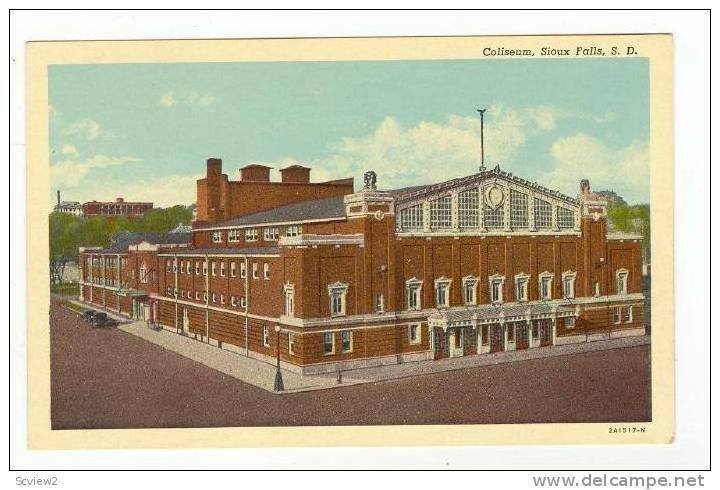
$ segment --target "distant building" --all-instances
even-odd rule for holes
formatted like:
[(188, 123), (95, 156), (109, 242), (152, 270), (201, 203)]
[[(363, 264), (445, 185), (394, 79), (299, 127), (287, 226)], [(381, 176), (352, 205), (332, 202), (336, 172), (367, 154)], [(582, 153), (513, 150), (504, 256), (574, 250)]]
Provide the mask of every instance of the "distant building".
[(83, 216), (83, 207), (81, 203), (77, 201), (61, 201), (60, 196), (60, 192), (58, 189), (57, 194), (57, 203), (55, 207), (54, 205), (53, 211), (62, 213), (69, 214), (76, 216)]
[(126, 202), (122, 197), (118, 197), (115, 201), (105, 202), (93, 201), (87, 202), (82, 205), (83, 211), (83, 216), (87, 217), (100, 216), (112, 216), (117, 217), (121, 216), (130, 217), (138, 217), (153, 209), (153, 203), (149, 202)]

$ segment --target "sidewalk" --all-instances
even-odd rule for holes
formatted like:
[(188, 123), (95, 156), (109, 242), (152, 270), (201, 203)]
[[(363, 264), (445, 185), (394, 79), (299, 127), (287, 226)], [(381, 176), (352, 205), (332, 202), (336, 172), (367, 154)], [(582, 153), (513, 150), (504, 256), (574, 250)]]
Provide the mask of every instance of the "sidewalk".
[[(336, 374), (302, 375), (288, 371), (282, 370), (285, 393), (335, 388), (351, 385), (385, 381), (435, 373), (535, 359), (568, 355), (580, 353), (630, 347), (650, 344), (650, 337), (642, 336), (528, 349), (520, 351), (513, 351), (469, 356), (433, 361), (416, 362), (344, 371), (342, 377), (342, 384), (337, 384)], [(276, 369), (273, 365), (226, 350), (165, 330), (155, 330), (148, 328), (145, 322), (134, 322), (119, 325), (120, 330), (139, 337), (244, 382), (273, 393), (275, 373)]]

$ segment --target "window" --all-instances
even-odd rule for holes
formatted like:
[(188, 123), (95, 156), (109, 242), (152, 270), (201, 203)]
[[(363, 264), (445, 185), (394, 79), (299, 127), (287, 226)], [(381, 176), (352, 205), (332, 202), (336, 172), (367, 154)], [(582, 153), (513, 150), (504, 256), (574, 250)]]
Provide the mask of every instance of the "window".
[(208, 294), (209, 293), (205, 292), (203, 294), (203, 301), (207, 302), (208, 300)]
[(486, 228), (493, 229), (504, 228), (504, 207), (501, 205), (496, 208), (491, 207), (486, 205), (484, 208), (484, 225)]
[(269, 328), (266, 324), (264, 327), (263, 325), (263, 345), (266, 347), (270, 347), (270, 337)]
[(507, 331), (507, 338), (508, 342), (514, 342), (515, 340), (515, 325), (514, 323), (510, 323), (506, 325)]
[(166, 272), (170, 272), (171, 270), (172, 265), (172, 261), (169, 259), (167, 259), (166, 264)]
[(402, 230), (421, 230), (423, 227), (423, 207), (421, 203), (413, 206), (400, 210), (400, 225)]
[(623, 313), (622, 321), (625, 323), (631, 323), (633, 319), (633, 316), (632, 311), (633, 307), (631, 306), (627, 306), (624, 310), (624, 315)]
[(503, 294), (504, 276), (494, 275), (489, 278), (489, 283), (490, 297), (491, 303), (503, 303)]
[(200, 293), (201, 292), (197, 291), (195, 293), (195, 298), (196, 300), (200, 300)]
[(300, 225), (290, 225), (285, 228), (285, 236), (288, 237), (294, 237), (298, 236), (302, 234), (302, 226)]
[(595, 297), (600, 296), (600, 283), (597, 281), (595, 281), (594, 286), (594, 295), (597, 296)]
[(444, 196), (430, 202), (430, 224), (431, 228), (451, 228), (452, 216), (451, 204), (452, 200), (450, 196)]
[(458, 197), (459, 215), (459, 226), (462, 228), (475, 228), (479, 226), (479, 190), (476, 188), (472, 188), (459, 193)]
[(408, 340), (411, 345), (416, 345), (421, 343), (421, 324), (410, 324), (408, 328)]
[(184, 262), (185, 261), (181, 260), (179, 262), (179, 273), (182, 274), (184, 273)]
[(379, 313), (385, 312), (384, 311), (384, 295), (380, 293), (375, 295), (375, 311)]
[(258, 279), (259, 275), (259, 268), (258, 263), (252, 263), (252, 278), (254, 279)]
[(211, 274), (212, 276), (216, 276), (216, 272), (217, 268), (216, 265), (217, 265), (215, 261), (212, 261), (211, 266)]
[(529, 276), (525, 275), (519, 275), (515, 277), (516, 284), (515, 293), (515, 297), (516, 301), (520, 302), (528, 300), (528, 288)]
[(478, 280), (473, 276), (467, 276), (463, 278), (463, 301), (465, 305), (473, 305), (477, 304), (477, 286)]
[(168, 286), (166, 290), (166, 294), (169, 296), (172, 296), (172, 288)]
[(177, 259), (173, 259), (172, 264), (172, 270), (174, 273), (177, 272)]
[(565, 208), (559, 207), (558, 206), (557, 211), (558, 215), (557, 220), (558, 227), (562, 229), (574, 228), (575, 224), (575, 214), (573, 210)]
[(292, 317), (294, 314), (294, 286), (290, 284), (286, 284), (283, 291), (284, 293), (284, 312), (285, 316)]
[(330, 312), (331, 316), (342, 316), (346, 314), (346, 296), (348, 285), (338, 282), (328, 285), (328, 292), (330, 299)]
[(192, 274), (191, 266), (191, 262), (189, 259), (186, 263), (186, 272), (188, 275)]
[(216, 293), (213, 292), (211, 296), (212, 300), (212, 303), (216, 303), (217, 301), (217, 297)]
[(237, 305), (237, 301), (235, 296), (231, 296), (231, 306), (236, 307)]
[(616, 306), (613, 310), (613, 324), (617, 324), (621, 323), (622, 314), (621, 309), (622, 311), (622, 307), (618, 306)]
[(208, 263), (209, 262), (205, 261), (203, 263), (203, 275), (206, 276), (207, 276), (208, 270)]
[(535, 227), (539, 229), (549, 229), (552, 225), (552, 205), (547, 201), (538, 198), (534, 198), (534, 209)]
[(143, 262), (140, 267), (139, 272), (140, 282), (143, 283), (147, 283), (148, 281), (148, 272), (146, 266), (147, 265)]
[(173, 297), (177, 298), (178, 294), (178, 292), (177, 288), (173, 288), (173, 292), (172, 293)]
[(214, 231), (212, 234), (212, 242), (215, 243), (222, 243), (223, 239), (223, 235), (222, 231)]
[(295, 334), (291, 332), (288, 332), (288, 351), (291, 355), (295, 353), (294, 348), (295, 338)]
[(324, 354), (332, 354), (334, 351), (334, 332), (325, 332), (323, 336), (323, 350)]
[(221, 293), (220, 296), (220, 304), (223, 305), (225, 304), (225, 299), (224, 294)]
[(258, 230), (255, 228), (247, 228), (249, 229), (245, 229), (245, 240), (249, 242), (253, 242), (258, 240), (258, 235), (259, 237)]
[(270, 264), (268, 263), (263, 263), (263, 276), (265, 280), (269, 280), (270, 278)]
[(185, 291), (183, 290), (181, 290), (181, 298), (184, 298), (185, 296)]
[(563, 274), (563, 297), (567, 299), (571, 299), (575, 297), (575, 291), (574, 287), (576, 274), (571, 272), (567, 272)]
[(552, 281), (553, 277), (551, 273), (545, 272), (540, 274), (539, 281), (539, 295), (541, 300), (550, 300), (552, 297)]
[(422, 281), (415, 278), (406, 281), (406, 304), (408, 310), (419, 310), (422, 308), (421, 303), (421, 297)]
[(239, 242), (240, 240), (241, 234), (241, 230), (239, 229), (233, 229), (228, 231), (228, 242)]
[(241, 262), (240, 265), (240, 277), (242, 278), (246, 278), (247, 276), (247, 263), (245, 262)]
[(247, 307), (247, 303), (246, 298), (245, 296), (241, 296), (240, 299), (240, 307), (245, 308)]
[(221, 261), (223, 262), (220, 262), (220, 276), (223, 277), (225, 276), (225, 261)]
[(627, 294), (628, 271), (625, 269), (621, 269), (616, 272), (616, 290), (617, 294)]
[(450, 303), (450, 287), (451, 281), (444, 277), (435, 281), (436, 305), (437, 308), (445, 307), (449, 307)]
[(197, 261), (195, 263), (195, 275), (200, 275), (200, 263), (201, 262)]
[(577, 319), (573, 316), (574, 317), (569, 317), (565, 318), (564, 323), (566, 329), (571, 329), (575, 327), (575, 321)]
[(236, 277), (236, 262), (234, 261), (230, 263), (230, 276), (232, 277)]
[(265, 228), (264, 231), (263, 236), (265, 241), (277, 241), (279, 236), (279, 232), (277, 227), (272, 227), (270, 228)]
[(528, 195), (518, 191), (511, 189), (510, 196), (510, 226), (513, 228), (528, 228)]
[(343, 353), (351, 352), (353, 344), (353, 332), (349, 330), (341, 331), (341, 348)]

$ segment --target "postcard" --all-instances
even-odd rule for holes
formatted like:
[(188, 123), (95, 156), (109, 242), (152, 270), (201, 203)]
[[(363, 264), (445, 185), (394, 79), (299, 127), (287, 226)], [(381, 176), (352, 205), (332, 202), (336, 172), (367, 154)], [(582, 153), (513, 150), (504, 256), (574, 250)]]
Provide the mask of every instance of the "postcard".
[(159, 448), (283, 446), (670, 443), (674, 434), (672, 37), (667, 35), (557, 36), (45, 42), (28, 43), (28, 327), (29, 445), (33, 448)]

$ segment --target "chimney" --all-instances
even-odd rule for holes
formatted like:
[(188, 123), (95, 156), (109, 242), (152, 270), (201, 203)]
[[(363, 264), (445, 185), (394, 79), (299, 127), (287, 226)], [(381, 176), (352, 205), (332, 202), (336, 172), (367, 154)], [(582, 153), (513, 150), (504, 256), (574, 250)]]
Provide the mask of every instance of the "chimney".
[(222, 159), (218, 158), (208, 158), (206, 161), (206, 177), (209, 179), (219, 179), (222, 172)]
[(292, 165), (282, 169), (280, 169), (281, 177), (281, 181), (284, 183), (310, 183), (310, 174), (311, 168), (298, 165)]
[(61, 199), (60, 196), (60, 190), (57, 190), (57, 205), (60, 206)]

